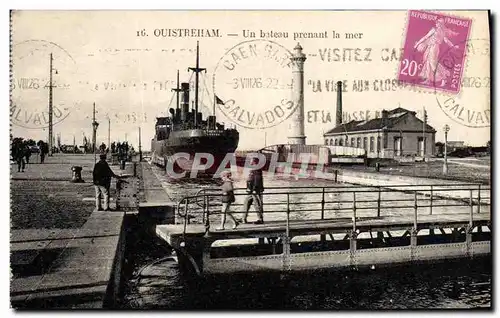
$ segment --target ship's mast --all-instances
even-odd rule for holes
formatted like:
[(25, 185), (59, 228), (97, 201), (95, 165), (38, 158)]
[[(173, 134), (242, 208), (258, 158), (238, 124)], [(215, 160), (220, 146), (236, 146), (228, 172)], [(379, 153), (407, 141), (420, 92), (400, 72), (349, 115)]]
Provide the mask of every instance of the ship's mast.
[(182, 90), (180, 88), (179, 71), (178, 69), (177, 72), (177, 84), (176, 88), (172, 88), (172, 91), (176, 92), (176, 109), (178, 109), (180, 108), (179, 99), (179, 94)]
[(199, 41), (197, 41), (196, 56), (196, 67), (194, 68), (190, 68), (188, 69), (194, 72), (195, 72), (195, 105), (194, 124), (195, 128), (197, 127), (198, 123), (197, 124), (198, 110), (198, 101), (199, 81), (199, 72), (203, 71), (207, 72), (205, 68), (200, 68), (199, 65)]

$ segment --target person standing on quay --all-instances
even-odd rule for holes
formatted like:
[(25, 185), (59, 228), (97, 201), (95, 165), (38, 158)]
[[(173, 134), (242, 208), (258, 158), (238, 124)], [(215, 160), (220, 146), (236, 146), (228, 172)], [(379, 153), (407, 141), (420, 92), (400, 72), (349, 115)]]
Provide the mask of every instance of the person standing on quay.
[(31, 155), (31, 151), (30, 147), (27, 142), (24, 145), (24, 155), (26, 159), (26, 164), (29, 164), (29, 162)]
[(23, 142), (21, 142), (13, 146), (13, 156), (17, 163), (18, 167), (18, 172), (24, 172), (25, 166), (25, 162), (24, 160), (25, 156), (25, 152), (24, 150), (25, 146)]
[(226, 215), (229, 215), (233, 222), (233, 229), (235, 229), (240, 223), (229, 211), (231, 204), (235, 202), (234, 190), (233, 186), (232, 175), (230, 171), (225, 171), (221, 173), (221, 178), (223, 182), (222, 187), (222, 211), (221, 226), (216, 230), (223, 230), (225, 225)]
[(106, 153), (106, 149), (107, 149), (106, 145), (103, 141), (99, 148), (101, 154), (104, 153)]
[(43, 164), (45, 159), (45, 157), (48, 152), (48, 147), (46, 143), (41, 140), (37, 142), (37, 144), (39, 148), (40, 154), (40, 163)]
[(115, 174), (111, 169), (108, 164), (106, 160), (106, 153), (100, 155), (100, 159), (95, 165), (93, 171), (93, 182), (95, 187), (96, 195), (96, 208), (98, 211), (102, 211), (101, 200), (101, 193), (104, 198), (104, 211), (110, 211), (109, 204), (110, 199), (109, 195), (109, 191), (112, 177), (119, 179), (123, 178)]

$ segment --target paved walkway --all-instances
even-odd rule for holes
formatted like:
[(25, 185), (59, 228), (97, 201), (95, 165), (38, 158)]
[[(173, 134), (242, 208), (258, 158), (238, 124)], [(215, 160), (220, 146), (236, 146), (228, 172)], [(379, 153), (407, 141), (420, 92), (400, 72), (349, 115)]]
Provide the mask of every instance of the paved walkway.
[[(23, 202), (23, 196), (29, 204), (41, 188), (45, 191), (37, 200), (32, 210), (40, 216), (33, 218), (31, 223), (17, 222), (17, 226), (13, 226), (11, 232), (11, 301), (14, 308), (38, 309), (43, 308), (100, 308), (114, 305), (117, 298), (117, 287), (119, 282), (124, 244), (123, 229), (125, 212), (102, 212), (94, 211), (95, 205), (91, 174), (94, 161), (93, 155), (55, 155), (42, 165), (38, 164), (28, 165), (24, 173), (15, 171), (12, 175), (11, 183), (17, 185), (13, 190), (13, 196), (19, 195), (18, 202), (13, 204), (11, 215), (24, 215), (27, 204)], [(136, 178), (128, 178), (128, 183), (121, 192), (119, 202), (129, 210), (137, 206), (135, 194), (137, 182)], [(69, 182), (72, 165), (83, 166), (83, 184), (74, 184)], [(133, 175), (133, 165), (128, 163), (125, 171), (119, 170), (118, 166), (111, 166), (116, 174)], [(39, 204), (51, 199), (58, 204), (48, 211), (39, 211), (47, 207)], [(45, 216), (51, 216), (50, 220), (43, 222)]]
[(162, 203), (171, 202), (172, 200), (167, 193), (167, 190), (160, 180), (160, 178), (153, 168), (151, 164), (146, 162), (141, 162), (141, 171), (142, 175), (141, 182), (143, 182), (141, 188), (143, 192), (143, 200), (150, 203), (153, 202)]

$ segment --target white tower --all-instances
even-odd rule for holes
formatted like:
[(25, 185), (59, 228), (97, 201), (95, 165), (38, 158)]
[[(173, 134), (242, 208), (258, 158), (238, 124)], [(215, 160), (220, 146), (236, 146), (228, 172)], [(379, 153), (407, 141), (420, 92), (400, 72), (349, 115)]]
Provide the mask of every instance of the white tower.
[(304, 63), (307, 57), (302, 52), (302, 48), (298, 42), (294, 49), (294, 53), (291, 59), (293, 61), (292, 92), (292, 100), (296, 107), (294, 113), (292, 114), (289, 126), (289, 135), (288, 140), (289, 144), (300, 144), (304, 145), (306, 137), (304, 133)]

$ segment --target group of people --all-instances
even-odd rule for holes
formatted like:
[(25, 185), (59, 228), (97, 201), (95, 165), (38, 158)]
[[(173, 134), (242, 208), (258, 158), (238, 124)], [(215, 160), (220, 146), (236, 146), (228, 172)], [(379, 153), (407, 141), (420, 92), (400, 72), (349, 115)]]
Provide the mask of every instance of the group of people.
[(232, 203), (235, 203), (235, 198), (231, 171), (225, 171), (221, 173), (221, 178), (223, 182), (222, 187), (222, 212), (221, 225), (216, 230), (223, 230), (226, 222), (226, 216), (230, 217), (233, 223), (233, 230), (241, 223), (248, 223), (248, 214), (251, 206), (254, 205), (257, 213), (257, 221), (253, 222), (255, 224), (263, 224), (263, 207), (262, 194), (264, 191), (262, 169), (255, 169), (250, 172), (246, 184), (247, 195), (244, 202), (244, 206), (245, 212), (242, 220), (237, 218), (229, 211)]
[[(32, 154), (32, 151), (30, 147), (30, 143), (21, 139), (22, 138), (16, 138), (12, 144), (12, 148), (11, 152), (12, 154), (12, 158), (16, 161), (18, 168), (18, 172), (24, 172), (26, 165), (30, 163), (30, 158)], [(40, 163), (44, 164), (45, 156), (48, 154), (49, 150), (48, 144), (41, 140), (36, 143), (38, 147), (38, 151), (40, 156)], [(34, 140), (32, 145), (34, 147)]]

